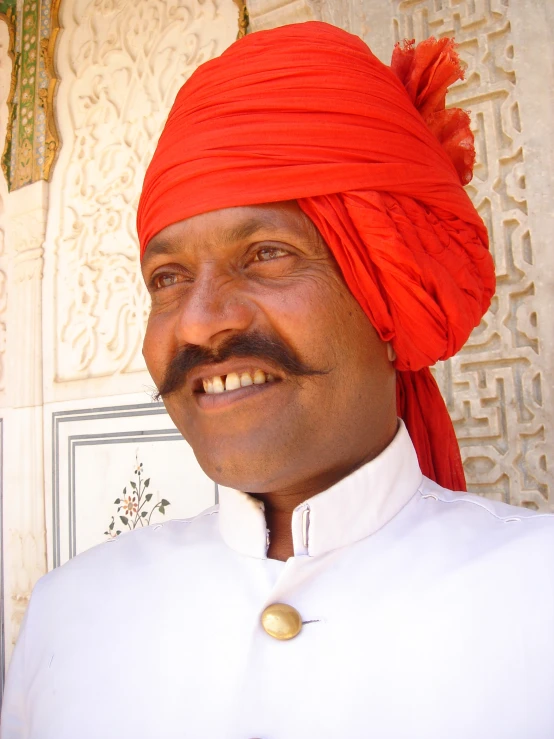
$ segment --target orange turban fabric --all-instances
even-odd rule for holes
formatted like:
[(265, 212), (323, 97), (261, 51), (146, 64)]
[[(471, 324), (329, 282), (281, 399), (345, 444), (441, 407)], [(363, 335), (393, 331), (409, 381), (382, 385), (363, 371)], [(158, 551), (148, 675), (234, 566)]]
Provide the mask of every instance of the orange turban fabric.
[(218, 58), (201, 65), (179, 92), (145, 178), (138, 214), (138, 230), (142, 254), (151, 238), (166, 226), (207, 211), (236, 206), (295, 200), (317, 227), (338, 262), (347, 285), (384, 341), (391, 342), (396, 353), (398, 414), (405, 420), (424, 474), (450, 489), (466, 489), (459, 450), (449, 415), (428, 367), (457, 353), (488, 307), (496, 284), (485, 226), (462, 187), (471, 177), (475, 151), (467, 114), (459, 109), (445, 110), (446, 87), (463, 76), (453, 42), (449, 38), (395, 46), (391, 68), (380, 62), (360, 39), (325, 23), (308, 22), (255, 33), (236, 42)]

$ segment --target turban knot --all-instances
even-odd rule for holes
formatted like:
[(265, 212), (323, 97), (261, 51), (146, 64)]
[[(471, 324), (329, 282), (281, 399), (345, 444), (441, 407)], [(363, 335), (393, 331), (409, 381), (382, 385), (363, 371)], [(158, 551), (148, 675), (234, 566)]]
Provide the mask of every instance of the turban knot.
[(464, 110), (444, 108), (448, 86), (464, 76), (452, 39), (429, 39), (416, 46), (412, 40), (395, 46), (390, 67), (380, 62), (361, 39), (325, 23), (309, 22), (251, 34), (236, 42), (218, 58), (201, 65), (179, 91), (145, 178), (137, 219), (141, 255), (152, 237), (167, 226), (196, 214), (223, 208), (295, 200), (316, 226), (335, 258), (350, 290), (383, 340), (391, 343), (396, 353), (398, 413), (406, 422), (424, 473), (449, 488), (466, 489), (459, 451), (450, 418), (428, 367), (457, 353), (487, 309), (494, 291), (494, 271), (485, 226), (462, 186), (471, 180), (475, 154), (469, 116)]

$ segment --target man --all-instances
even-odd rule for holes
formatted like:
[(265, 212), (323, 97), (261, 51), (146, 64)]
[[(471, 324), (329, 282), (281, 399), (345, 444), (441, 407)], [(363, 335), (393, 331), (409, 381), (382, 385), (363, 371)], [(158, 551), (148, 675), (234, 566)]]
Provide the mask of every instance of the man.
[(138, 219), (143, 275), (153, 300), (143, 354), (166, 407), (207, 473), (220, 484), (220, 504), (195, 518), (136, 531), (89, 551), (42, 579), (35, 589), (9, 671), (2, 739), (95, 739), (102, 738), (287, 739), (546, 739), (554, 736), (554, 518), (442, 488), (464, 488), (460, 459), (449, 417), (427, 367), (457, 351), (488, 306), (495, 282), (484, 227), (463, 190), (474, 160), (467, 115), (443, 109), (446, 87), (462, 73), (449, 40), (397, 47), (391, 69), (381, 64), (360, 40), (325, 24), (312, 23), (253, 34), (198, 70), (180, 92), (145, 180)]

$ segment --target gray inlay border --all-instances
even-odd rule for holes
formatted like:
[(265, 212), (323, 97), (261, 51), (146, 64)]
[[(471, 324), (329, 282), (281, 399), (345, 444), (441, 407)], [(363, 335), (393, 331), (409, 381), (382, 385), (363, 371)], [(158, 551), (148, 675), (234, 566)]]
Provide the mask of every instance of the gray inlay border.
[(76, 556), (76, 543), (77, 539), (76, 522), (76, 500), (75, 477), (76, 470), (75, 453), (77, 447), (84, 446), (145, 442), (172, 441), (183, 441), (182, 435), (175, 429), (163, 429), (165, 430), (135, 431), (69, 436), (68, 441), (69, 461), (69, 498), (68, 502), (69, 538), (69, 558)]
[(59, 462), (60, 432), (62, 424), (70, 422), (79, 422), (83, 421), (158, 415), (168, 415), (162, 402), (150, 402), (141, 404), (100, 407), (85, 409), (74, 409), (52, 413), (52, 538), (53, 567), (59, 566), (61, 562), (60, 551), (60, 508), (59, 504), (60, 472)]
[[(52, 413), (52, 536), (53, 568), (61, 565), (60, 490), (60, 463), (59, 459), (60, 441), (60, 431), (63, 423), (119, 418), (146, 417), (156, 415), (163, 415), (169, 417), (162, 402), (149, 402), (144, 404), (124, 405), (85, 409), (76, 409), (56, 412)], [(135, 430), (119, 432), (73, 435), (68, 437), (68, 486), (69, 552), (71, 557), (76, 556), (75, 469), (75, 448), (84, 445), (145, 442), (150, 441), (169, 441), (182, 440), (182, 436), (176, 428), (165, 429)], [(218, 486), (214, 482), (214, 492), (215, 504), (219, 502)]]

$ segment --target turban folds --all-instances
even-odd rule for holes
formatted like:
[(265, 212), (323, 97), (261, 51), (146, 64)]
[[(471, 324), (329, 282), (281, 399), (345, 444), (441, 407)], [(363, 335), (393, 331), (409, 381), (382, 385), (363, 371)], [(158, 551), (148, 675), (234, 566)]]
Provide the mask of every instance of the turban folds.
[(494, 289), (494, 272), (485, 226), (463, 188), (472, 176), (474, 149), (467, 113), (458, 109), (444, 109), (447, 86), (463, 76), (453, 42), (449, 38), (395, 46), (390, 68), (379, 61), (361, 39), (325, 23), (311, 22), (258, 32), (236, 42), (218, 58), (201, 65), (180, 90), (145, 178), (137, 219), (141, 256), (151, 238), (166, 226), (204, 212), (230, 207), (295, 200), (316, 226), (335, 257), (350, 290), (383, 340), (391, 342), (397, 356), (397, 405), (411, 435), (424, 473), (446, 487), (465, 490), (462, 466), (452, 423), (428, 366), (456, 354), (488, 308)]

